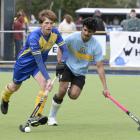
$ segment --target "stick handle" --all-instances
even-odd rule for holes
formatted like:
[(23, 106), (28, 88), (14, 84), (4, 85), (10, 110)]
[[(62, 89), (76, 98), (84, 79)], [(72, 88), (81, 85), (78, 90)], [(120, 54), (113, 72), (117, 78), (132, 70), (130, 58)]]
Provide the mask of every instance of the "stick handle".
[(54, 83), (57, 78), (57, 76), (54, 76), (56, 77), (52, 80), (52, 84), (54, 84)]
[(127, 114), (128, 110), (116, 100), (110, 95), (107, 95), (107, 99), (108, 98), (113, 102), (121, 109), (125, 112), (126, 112)]
[(140, 122), (139, 118), (138, 118), (133, 114), (129, 111), (122, 105), (110, 95), (107, 94), (106, 97), (108, 98), (122, 110), (132, 119), (140, 126)]
[[(44, 100), (44, 98), (48, 96), (49, 91), (47, 90), (46, 89), (45, 96), (43, 96), (38, 104), (35, 108), (30, 116), (30, 118), (35, 116), (39, 109), (41, 105)], [(54, 84), (54, 83), (57, 78), (56, 76), (52, 81), (52, 84)]]
[[(57, 78), (56, 75), (55, 77), (52, 81), (51, 84), (52, 82), (52, 86)], [(45, 97), (47, 97), (49, 92), (50, 91), (46, 90), (45, 95)]]

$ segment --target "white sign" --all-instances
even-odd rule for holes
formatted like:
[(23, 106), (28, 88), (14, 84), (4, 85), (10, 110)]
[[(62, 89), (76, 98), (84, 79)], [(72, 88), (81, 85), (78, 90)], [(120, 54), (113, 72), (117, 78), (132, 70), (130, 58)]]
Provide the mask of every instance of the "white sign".
[(106, 35), (94, 35), (94, 36), (96, 39), (100, 44), (102, 48), (103, 55), (106, 55)]
[(121, 32), (117, 31), (119, 32), (110, 32), (110, 66), (113, 67), (140, 67), (140, 32)]

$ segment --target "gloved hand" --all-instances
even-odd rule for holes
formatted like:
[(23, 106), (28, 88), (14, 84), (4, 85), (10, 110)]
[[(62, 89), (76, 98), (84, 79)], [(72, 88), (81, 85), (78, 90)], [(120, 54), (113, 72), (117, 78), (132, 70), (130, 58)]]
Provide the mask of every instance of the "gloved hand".
[(64, 72), (65, 68), (65, 63), (61, 62), (63, 63), (57, 63), (56, 68), (56, 76), (58, 76), (62, 74)]

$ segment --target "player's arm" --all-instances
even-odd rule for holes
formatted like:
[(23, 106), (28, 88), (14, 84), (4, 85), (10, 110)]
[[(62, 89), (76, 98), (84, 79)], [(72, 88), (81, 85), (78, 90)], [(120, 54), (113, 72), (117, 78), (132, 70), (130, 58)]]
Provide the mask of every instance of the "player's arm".
[(67, 49), (67, 47), (64, 40), (63, 39), (59, 31), (57, 30), (56, 29), (57, 37), (56, 43), (58, 46), (57, 59), (58, 63), (64, 62), (66, 59), (66, 57), (67, 53), (66, 55)]
[(104, 66), (103, 61), (103, 57), (102, 48), (98, 42), (96, 40), (95, 44), (95, 48), (93, 58), (94, 56), (94, 60), (96, 63), (97, 69), (99, 77), (103, 86), (103, 94), (106, 98), (106, 94), (110, 94), (108, 89), (105, 75)]
[(107, 88), (107, 86), (106, 81), (104, 68), (103, 63), (104, 62), (100, 61), (96, 63), (98, 73), (103, 86), (103, 89), (106, 90)]
[(49, 80), (50, 78), (45, 65), (43, 61), (42, 56), (40, 51), (33, 53), (34, 55), (35, 60), (37, 64), (40, 71), (46, 80)]
[(32, 55), (34, 56), (35, 60), (40, 71), (46, 80), (50, 79), (50, 78), (47, 71), (45, 64), (44, 64), (40, 49), (39, 44), (39, 43), (38, 39), (36, 35), (33, 36), (32, 34), (29, 39), (29, 43)]
[[(38, 54), (35, 54), (34, 57), (39, 69), (43, 76), (46, 80), (47, 81), (46, 90), (51, 91), (52, 89), (52, 85), (53, 87), (52, 82), (47, 71), (45, 64), (43, 61), (42, 56), (40, 51), (38, 51)], [(39, 52), (40, 52), (40, 53), (39, 54)]]
[(108, 89), (106, 80), (104, 68), (103, 63), (102, 61), (98, 61), (100, 62), (96, 62), (96, 63), (98, 74), (103, 86), (103, 93), (106, 98), (106, 94), (110, 94)]
[(47, 82), (46, 89), (46, 90), (51, 91), (52, 87), (52, 83), (48, 73), (44, 62), (43, 61), (43, 60), (40, 48), (38, 34), (31, 34), (29, 38), (28, 39), (29, 44), (31, 51), (31, 52), (34, 57), (36, 62), (39, 69), (39, 70)]
[(59, 47), (58, 49), (57, 56), (57, 60), (58, 62), (56, 66), (56, 76), (60, 76), (63, 72), (65, 68), (65, 62), (63, 58), (65, 58), (62, 56), (64, 56), (63, 52)]

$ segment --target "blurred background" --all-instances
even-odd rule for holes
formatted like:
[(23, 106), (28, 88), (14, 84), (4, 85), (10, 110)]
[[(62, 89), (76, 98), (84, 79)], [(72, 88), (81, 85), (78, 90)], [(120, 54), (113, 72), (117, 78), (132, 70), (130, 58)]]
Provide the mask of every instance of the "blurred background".
[[(18, 49), (17, 51), (15, 44), (15, 39), (14, 37), (15, 33), (21, 33), (23, 36), (22, 41), (23, 39), (23, 45), (24, 43), (26, 38), (29, 33), (35, 29), (39, 27), (38, 20), (38, 14), (40, 10), (45, 9), (49, 9), (54, 11), (58, 17), (55, 26), (59, 28), (60, 23), (64, 20), (64, 16), (68, 13), (71, 17), (72, 22), (75, 24), (76, 28), (75, 30), (68, 31), (69, 35), (72, 32), (81, 30), (81, 20), (87, 17), (91, 17), (95, 15), (95, 11), (99, 10), (101, 15), (101, 17), (105, 24), (105, 29), (104, 31), (99, 33), (100, 38), (103, 34), (105, 39), (102, 39), (101, 43), (105, 41), (104, 46), (105, 52), (105, 61), (107, 65), (109, 61), (109, 52), (110, 54), (109, 45), (110, 38), (109, 36), (111, 31), (121, 31), (123, 30), (121, 24), (122, 21), (128, 18), (131, 9), (135, 9), (137, 14), (138, 19), (140, 16), (140, 0), (106, 0), (107, 1), (101, 0), (78, 0), (80, 1), (74, 0), (0, 0), (0, 5), (1, 9), (0, 12), (1, 16), (0, 21), (0, 29), (1, 27), (0, 36), (0, 65), (6, 64), (8, 63), (12, 64), (15, 62), (17, 54)], [(18, 14), (21, 13), (24, 18), (24, 28), (22, 29), (17, 29), (13, 27), (14, 22), (17, 18), (17, 14)], [(56, 62), (56, 52), (51, 52), (50, 55), (50, 62)], [(65, 31), (61, 31), (62, 35)], [(65, 38), (66, 33), (63, 37)]]

